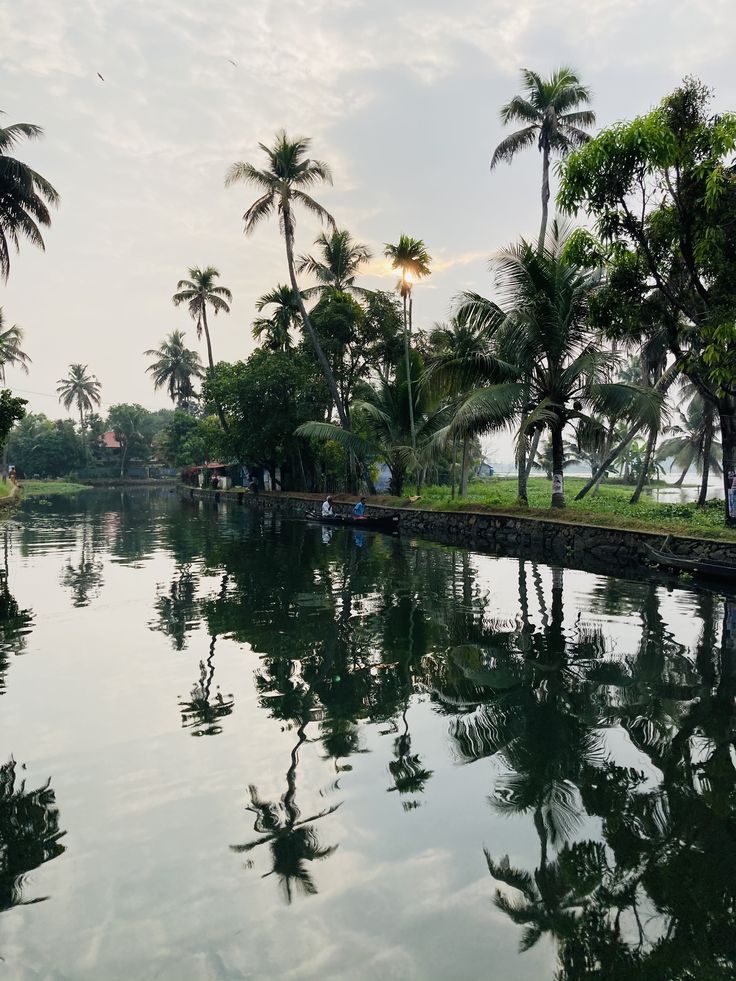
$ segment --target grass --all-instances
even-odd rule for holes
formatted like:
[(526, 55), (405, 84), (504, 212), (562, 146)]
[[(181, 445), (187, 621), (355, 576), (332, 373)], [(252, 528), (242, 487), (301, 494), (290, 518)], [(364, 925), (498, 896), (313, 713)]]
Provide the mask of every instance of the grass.
[(50, 496), (54, 495), (75, 493), (92, 489), (87, 485), (59, 480), (22, 480), (21, 485), (22, 494), (23, 498)]
[(711, 501), (703, 508), (697, 508), (694, 503), (659, 503), (644, 493), (636, 506), (628, 503), (634, 487), (625, 485), (604, 485), (596, 495), (589, 493), (580, 503), (573, 500), (586, 481), (585, 477), (565, 477), (567, 508), (559, 511), (550, 509), (551, 485), (545, 477), (531, 477), (528, 486), (529, 508), (517, 505), (517, 486), (515, 478), (497, 477), (471, 483), (467, 498), (451, 500), (448, 487), (426, 487), (417, 500), (385, 498), (385, 503), (437, 510), (471, 510), (501, 512), (559, 521), (716, 539), (736, 542), (736, 530), (723, 528), (723, 501)]
[(12, 484), (8, 481), (4, 481), (0, 480), (0, 499), (8, 497), (10, 495), (12, 488)]

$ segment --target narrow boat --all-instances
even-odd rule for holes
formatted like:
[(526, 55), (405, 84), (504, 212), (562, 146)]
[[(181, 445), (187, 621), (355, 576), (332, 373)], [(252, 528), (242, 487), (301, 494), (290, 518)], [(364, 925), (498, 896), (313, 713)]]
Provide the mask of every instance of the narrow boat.
[(647, 545), (646, 549), (650, 559), (655, 563), (665, 568), (688, 572), (696, 575), (736, 582), (736, 565), (734, 564), (702, 559), (691, 559), (674, 555), (666, 551), (659, 551)]
[(399, 520), (397, 516), (372, 516), (360, 517), (349, 515), (334, 515), (330, 517), (326, 517), (317, 512), (309, 511), (306, 514), (306, 519), (333, 526), (347, 526), (396, 534), (399, 530)]

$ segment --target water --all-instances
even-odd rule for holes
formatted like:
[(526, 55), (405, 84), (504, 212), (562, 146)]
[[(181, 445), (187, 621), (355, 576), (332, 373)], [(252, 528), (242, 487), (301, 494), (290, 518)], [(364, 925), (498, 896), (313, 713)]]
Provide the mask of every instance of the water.
[(244, 979), (318, 981), (428, 981), (731, 978), (735, 976), (736, 822), (734, 699), (736, 692), (736, 610), (718, 594), (606, 578), (403, 539), (328, 530), (283, 517), (181, 505), (174, 495), (140, 491), (30, 502), (1, 528), (6, 554), (0, 601), (0, 971), (12, 979)]

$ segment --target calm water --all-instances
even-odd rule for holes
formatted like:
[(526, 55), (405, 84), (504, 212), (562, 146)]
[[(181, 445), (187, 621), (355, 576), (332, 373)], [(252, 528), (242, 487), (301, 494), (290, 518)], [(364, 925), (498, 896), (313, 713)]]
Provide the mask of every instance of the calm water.
[(0, 602), (0, 976), (16, 979), (258, 979), (262, 981), (444, 981), (590, 979), (726, 979), (736, 975), (736, 756), (735, 747), (736, 609), (716, 594), (606, 578), (408, 540), (327, 530), (288, 518), (183, 506), (174, 495), (109, 492), (28, 504), (0, 529), (5, 552)]

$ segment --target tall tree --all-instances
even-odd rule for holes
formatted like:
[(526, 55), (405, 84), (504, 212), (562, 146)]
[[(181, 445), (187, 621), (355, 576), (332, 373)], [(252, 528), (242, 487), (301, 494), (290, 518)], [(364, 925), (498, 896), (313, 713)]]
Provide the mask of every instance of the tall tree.
[[(201, 339), (203, 330), (206, 340), (209, 369), (214, 372), (214, 361), (207, 317), (207, 308), (210, 307), (216, 316), (219, 312), (230, 313), (231, 292), (228, 288), (215, 284), (220, 274), (216, 267), (209, 266), (203, 269), (194, 266), (189, 269), (189, 279), (181, 279), (177, 285), (177, 291), (171, 299), (176, 306), (186, 303), (196, 326), (197, 338)], [(216, 405), (217, 414), (224, 431), (227, 431), (227, 422), (220, 406)]]
[(677, 420), (668, 429), (668, 438), (661, 444), (657, 456), (660, 461), (672, 457), (672, 465), (681, 468), (681, 475), (675, 486), (681, 486), (688, 471), (694, 465), (702, 476), (697, 505), (702, 506), (707, 499), (708, 477), (710, 470), (719, 475), (721, 471), (719, 460), (720, 442), (714, 437), (717, 426), (714, 407), (705, 401), (692, 386), (687, 386), (681, 394), (690, 397), (684, 408), (677, 411)]
[(517, 153), (536, 143), (542, 157), (542, 186), (541, 190), (542, 214), (538, 243), (539, 251), (544, 247), (548, 217), (548, 204), (550, 196), (549, 175), (551, 154), (565, 155), (591, 138), (585, 130), (595, 125), (595, 113), (589, 109), (578, 108), (589, 104), (591, 95), (589, 88), (582, 85), (574, 70), (562, 66), (546, 79), (528, 68), (521, 71), (523, 92), (501, 108), (500, 116), (504, 126), (518, 121), (524, 126), (501, 141), (495, 149), (491, 162), (491, 170), (502, 161), (511, 162)]
[(81, 434), (84, 439), (86, 433), (85, 418), (87, 413), (91, 412), (95, 406), (99, 407), (101, 400), (101, 385), (96, 376), (88, 374), (88, 366), (73, 362), (69, 367), (69, 375), (65, 378), (59, 380), (57, 384), (57, 392), (59, 396), (59, 400), (68, 411), (75, 404), (79, 413)]
[(365, 295), (368, 291), (355, 285), (355, 279), (360, 267), (372, 258), (372, 252), (368, 246), (354, 241), (347, 230), (335, 230), (328, 234), (322, 232), (315, 241), (320, 256), (304, 255), (298, 258), (297, 273), (307, 272), (317, 279), (318, 285), (305, 291), (306, 296), (321, 295), (331, 289), (340, 292), (347, 292)]
[(5, 370), (8, 365), (18, 367), (27, 374), (31, 358), (23, 351), (21, 346), (24, 335), (23, 329), (17, 325), (5, 326), (3, 310), (0, 306), (0, 383), (5, 384)]
[(295, 225), (294, 206), (298, 204), (335, 230), (335, 222), (330, 213), (307, 192), (320, 183), (332, 183), (331, 171), (327, 163), (307, 157), (311, 141), (305, 138), (290, 139), (284, 130), (277, 132), (273, 146), (258, 145), (267, 157), (267, 167), (261, 170), (250, 163), (240, 161), (233, 164), (226, 174), (226, 186), (242, 183), (254, 186), (262, 193), (243, 215), (246, 235), (252, 233), (263, 220), (277, 212), (285, 242), (288, 270), (292, 288), (296, 297), (304, 327), (313, 345), (343, 428), (351, 430), (347, 407), (342, 403), (332, 371), (307, 312), (298, 286), (294, 253)]
[(146, 356), (156, 358), (145, 370), (152, 376), (155, 391), (166, 386), (170, 399), (182, 410), (188, 406), (194, 394), (193, 379), (200, 379), (203, 374), (201, 362), (197, 352), (186, 347), (184, 331), (174, 330), (163, 340), (158, 349), (150, 349), (144, 352)]
[(725, 498), (725, 524), (736, 526), (736, 514), (729, 509), (729, 491), (736, 472), (736, 330), (733, 313), (736, 297), (736, 189), (733, 161), (736, 144), (736, 114), (713, 115), (710, 108), (711, 93), (699, 80), (689, 78), (648, 115), (613, 126), (571, 155), (563, 166), (559, 203), (569, 213), (583, 208), (596, 223), (601, 242), (607, 247), (611, 322), (636, 321), (644, 304), (657, 304), (669, 349), (680, 367), (720, 416)]
[(384, 255), (391, 261), (392, 267), (400, 272), (400, 279), (397, 288), (402, 298), (403, 308), (404, 340), (408, 406), (410, 418), (412, 448), (416, 446), (415, 424), (413, 416), (414, 402), (412, 394), (411, 360), (410, 353), (411, 345), (413, 302), (413, 281), (429, 276), (431, 259), (423, 240), (401, 234), (398, 243), (385, 245)]
[(44, 243), (39, 226), (50, 226), (49, 207), (58, 205), (59, 194), (48, 181), (27, 165), (10, 155), (20, 141), (40, 138), (43, 134), (42, 127), (33, 124), (17, 123), (0, 128), (0, 276), (7, 280), (10, 270), (10, 257), (11, 245), (18, 253), (21, 238), (25, 238), (38, 247), (44, 250)]
[[(649, 425), (656, 425), (660, 404), (656, 393), (611, 380), (618, 359), (611, 352), (602, 350), (588, 326), (589, 305), (600, 283), (600, 273), (579, 267), (565, 259), (565, 234), (554, 221), (546, 245), (541, 252), (523, 240), (520, 245), (502, 251), (496, 260), (500, 305), (475, 294), (463, 294), (460, 311), (486, 331), (493, 342), (493, 355), (474, 356), (446, 367), (447, 382), (459, 387), (487, 379), (492, 384), (472, 390), (456, 413), (450, 430), (462, 434), (479, 434), (521, 416), (520, 441), (534, 428), (549, 429), (552, 443), (553, 469), (552, 507), (564, 507), (564, 429), (571, 423), (588, 422), (594, 413), (633, 418), (645, 417)], [(509, 380), (509, 366), (513, 366), (514, 378)]]
[[(256, 319), (252, 325), (253, 337), (259, 340), (264, 337), (263, 346), (270, 351), (289, 352), (293, 345), (291, 331), (300, 325), (300, 312), (299, 303), (291, 286), (280, 284), (261, 296), (256, 303), (256, 309), (259, 313), (271, 307), (270, 316)], [(301, 291), (302, 300), (306, 298), (306, 292)]]

